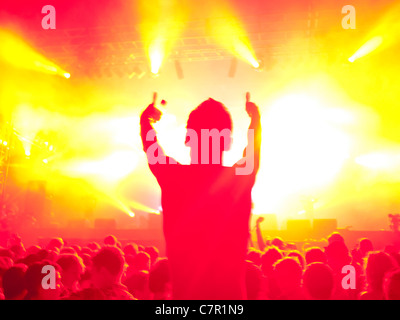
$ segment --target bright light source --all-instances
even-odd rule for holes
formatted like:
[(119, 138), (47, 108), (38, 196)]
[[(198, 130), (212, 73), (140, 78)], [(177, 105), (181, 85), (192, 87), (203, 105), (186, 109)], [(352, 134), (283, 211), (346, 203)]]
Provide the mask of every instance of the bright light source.
[(151, 73), (155, 75), (159, 73), (160, 68), (163, 61), (164, 55), (163, 51), (164, 51), (162, 43), (162, 40), (158, 40), (151, 44), (149, 50), (149, 56), (151, 67)]
[(392, 154), (386, 153), (382, 153), (376, 152), (378, 153), (372, 153), (360, 156), (355, 159), (355, 162), (360, 165), (367, 168), (372, 169), (378, 170), (383, 169), (389, 169), (393, 168), (397, 165), (398, 165), (400, 161), (400, 157), (398, 155), (396, 156)]
[(53, 151), (54, 148), (53, 145), (50, 145), (49, 147), (49, 151)]
[(368, 41), (356, 51), (356, 53), (347, 60), (352, 63), (356, 60), (365, 56), (370, 53), (376, 49), (381, 45), (383, 41), (383, 37), (381, 36), (376, 36)]
[(26, 149), (25, 154), (28, 158), (31, 154), (32, 153), (28, 150), (27, 151)]
[(63, 74), (65, 78), (69, 79), (71, 75), (69, 74), (71, 73), (65, 73)]
[(3, 145), (6, 146), (7, 146), (8, 142), (7, 144), (7, 141), (3, 141)]
[(48, 160), (47, 159), (43, 159), (43, 163), (48, 164)]

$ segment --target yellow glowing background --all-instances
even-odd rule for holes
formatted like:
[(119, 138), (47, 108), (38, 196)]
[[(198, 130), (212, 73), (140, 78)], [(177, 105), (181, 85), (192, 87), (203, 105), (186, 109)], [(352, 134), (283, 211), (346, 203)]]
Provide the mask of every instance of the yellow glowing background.
[[(234, 125), (232, 150), (225, 154), (225, 163), (229, 166), (239, 159), (246, 144), (246, 131), (250, 121), (245, 112), (245, 92), (250, 91), (262, 114), (263, 135), (261, 167), (253, 193), (254, 213), (277, 213), (281, 222), (289, 218), (297, 218), (303, 213), (302, 196), (316, 197), (315, 218), (338, 218), (339, 225), (356, 224), (361, 228), (382, 228), (387, 226), (386, 215), (397, 208), (400, 202), (381, 204), (400, 190), (400, 146), (398, 98), (398, 46), (399, 24), (394, 17), (400, 10), (396, 7), (371, 27), (371, 31), (355, 46), (359, 49), (346, 56), (334, 55), (334, 59), (309, 55), (298, 59), (281, 58), (267, 71), (260, 73), (254, 71), (258, 61), (245, 27), (227, 4), (220, 2), (209, 11), (212, 17), (223, 17), (209, 28), (216, 45), (224, 48), (232, 55), (241, 59), (234, 79), (226, 77), (230, 60), (184, 63), (185, 80), (176, 80), (174, 65), (167, 58), (173, 54), (175, 41), (184, 32), (185, 24), (193, 10), (188, 3), (182, 6), (176, 1), (155, 1), (140, 1), (138, 7), (141, 14), (140, 31), (151, 72), (161, 74), (158, 78), (147, 77), (132, 81), (117, 79), (92, 80), (76, 78), (26, 44), (21, 36), (9, 31), (0, 30), (1, 89), (0, 102), (2, 116), (11, 122), (15, 132), (14, 146), (23, 150), (23, 157), (14, 163), (13, 180), (22, 187), (30, 180), (46, 180), (49, 190), (74, 195), (94, 194), (99, 201), (107, 202), (132, 218), (138, 212), (158, 213), (160, 199), (159, 187), (148, 169), (139, 134), (139, 115), (151, 101), (154, 90), (168, 102), (162, 119), (156, 126), (161, 144), (167, 153), (183, 163), (189, 163), (189, 151), (184, 145), (186, 120), (191, 110), (209, 96), (222, 101), (231, 112)], [(349, 52), (348, 46), (328, 35), (319, 41), (323, 45), (330, 39), (329, 46)], [(297, 39), (288, 41), (288, 46), (304, 49), (309, 42)], [(368, 210), (368, 200), (381, 211), (363, 217), (362, 212)], [(6, 137), (0, 136), (1, 143), (7, 147)], [(59, 201), (67, 207), (74, 205)]]

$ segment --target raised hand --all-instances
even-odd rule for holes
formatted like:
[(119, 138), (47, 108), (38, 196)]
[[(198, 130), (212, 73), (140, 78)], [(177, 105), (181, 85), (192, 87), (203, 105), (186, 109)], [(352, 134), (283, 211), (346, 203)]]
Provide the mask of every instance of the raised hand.
[(246, 94), (246, 111), (251, 118), (255, 117), (256, 116), (260, 116), (259, 110), (256, 104), (250, 102), (250, 94), (248, 91)]
[(154, 106), (156, 105), (157, 93), (154, 93), (153, 96), (153, 103), (148, 106), (143, 112), (141, 116), (141, 119), (147, 119), (154, 123), (160, 120), (162, 115), (162, 112)]

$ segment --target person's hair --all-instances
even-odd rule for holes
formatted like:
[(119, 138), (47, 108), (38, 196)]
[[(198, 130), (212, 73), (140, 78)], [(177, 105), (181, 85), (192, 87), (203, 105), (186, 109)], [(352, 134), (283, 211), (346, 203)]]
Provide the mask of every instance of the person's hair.
[(264, 274), (266, 274), (271, 271), (273, 270), (273, 266), (275, 262), (283, 258), (283, 255), (279, 249), (274, 247), (272, 247), (268, 249), (267, 250), (261, 257), (262, 271), (263, 269)]
[(98, 270), (103, 267), (112, 275), (115, 276), (122, 274), (125, 262), (125, 260), (122, 252), (119, 248), (112, 246), (108, 246), (102, 248), (92, 259), (93, 267)]
[(6, 299), (13, 299), (20, 295), (24, 292), (25, 288), (25, 273), (27, 270), (27, 266), (22, 264), (14, 266), (10, 268), (4, 273), (2, 281), (3, 288), (3, 292)]
[(151, 264), (154, 264), (156, 261), (159, 255), (159, 251), (156, 247), (152, 246), (147, 246), (149, 247), (145, 247), (145, 251), (148, 255), (149, 254), (151, 260)]
[(370, 252), (367, 259), (366, 271), (366, 275), (368, 286), (368, 290), (383, 290), (383, 281), (385, 276), (387, 272), (392, 271), (396, 267), (396, 263), (394, 259), (388, 254), (383, 252)]
[(203, 102), (195, 109), (190, 113), (187, 123), (187, 129), (193, 129), (199, 134), (201, 133), (201, 129), (217, 129), (221, 131), (224, 129), (232, 130), (232, 120), (230, 114), (226, 108), (222, 103), (210, 98)]
[(109, 235), (104, 238), (104, 244), (107, 245), (112, 246), (116, 246), (117, 242), (117, 238), (113, 235)]
[(334, 232), (333, 232), (328, 236), (328, 240), (327, 238), (329, 244), (332, 244), (334, 242), (340, 242), (345, 243), (343, 236), (338, 232), (336, 231)]
[(60, 255), (57, 260), (57, 264), (60, 266), (63, 271), (69, 270), (72, 266), (80, 266), (83, 270), (84, 268), (84, 264), (82, 258), (77, 256), (76, 254), (72, 254), (66, 253)]
[(325, 253), (321, 248), (317, 247), (309, 247), (311, 248), (307, 248), (305, 252), (305, 257), (306, 265), (316, 262), (326, 263), (326, 257)]
[(361, 253), (366, 253), (372, 251), (373, 251), (373, 245), (371, 240), (367, 238), (361, 238), (359, 242), (359, 249), (363, 252)]
[(163, 259), (158, 260), (153, 266), (150, 271), (149, 276), (149, 288), (152, 293), (163, 292), (165, 291), (166, 287), (166, 286), (171, 280), (170, 274), (169, 263), (167, 259), (163, 258)]
[(298, 287), (301, 285), (302, 275), (302, 269), (300, 265), (295, 258), (290, 257), (286, 257), (274, 263), (274, 269), (277, 281), (282, 284), (292, 287)]
[(138, 270), (149, 270), (151, 265), (151, 258), (149, 254), (145, 252), (140, 252), (133, 258), (133, 262), (132, 260), (134, 267)]
[(126, 245), (123, 250), (126, 256), (127, 255), (131, 255), (135, 256), (139, 251), (138, 246), (136, 243), (130, 243)]
[(42, 271), (44, 267), (49, 265), (53, 266), (58, 272), (61, 268), (56, 264), (48, 260), (44, 260), (42, 261), (33, 263), (33, 264), (29, 266), (25, 274), (25, 275), (24, 279), (27, 291), (28, 291), (26, 296), (25, 299), (29, 299), (37, 295), (42, 284), (43, 276)]
[(62, 238), (57, 237), (52, 239), (51, 239), (47, 246), (47, 249), (51, 250), (55, 248), (61, 249), (64, 245), (64, 242)]
[(312, 299), (321, 300), (327, 300), (331, 298), (332, 293), (334, 285), (334, 276), (333, 272), (331, 268), (325, 264), (320, 262), (315, 262), (308, 265), (304, 273), (303, 280), (304, 286)]
[(302, 268), (303, 270), (305, 266), (304, 258), (299, 251), (295, 250), (292, 251), (291, 251), (286, 255), (289, 257), (291, 257), (297, 259), (297, 260), (299, 264)]
[(260, 251), (256, 249), (252, 248), (248, 251), (247, 256), (247, 258), (246, 259), (250, 261), (256, 265), (259, 266), (261, 265), (261, 251)]
[(387, 274), (385, 283), (384, 284), (384, 288), (385, 296), (386, 300), (400, 300), (400, 269), (396, 269), (398, 270), (391, 272)]

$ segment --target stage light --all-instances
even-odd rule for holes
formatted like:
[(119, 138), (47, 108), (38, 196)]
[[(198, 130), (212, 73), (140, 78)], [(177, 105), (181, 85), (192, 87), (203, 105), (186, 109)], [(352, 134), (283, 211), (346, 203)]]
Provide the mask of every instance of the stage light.
[(32, 153), (28, 150), (27, 151), (26, 149), (25, 154), (28, 158), (31, 154)]
[(151, 68), (151, 73), (154, 75), (158, 75), (162, 63), (164, 58), (164, 52), (163, 54), (164, 49), (163, 47), (162, 40), (156, 40), (155, 42), (150, 45), (149, 52), (149, 56)]
[(7, 141), (3, 141), (3, 145), (6, 146), (8, 145)]
[(53, 151), (54, 148), (53, 145), (50, 145), (49, 147), (49, 151)]
[(356, 60), (361, 58), (367, 55), (378, 48), (383, 42), (383, 37), (381, 36), (376, 36), (368, 41), (362, 46), (349, 58), (348, 57), (348, 61), (352, 63)]
[(65, 77), (68, 73), (64, 70), (37, 52), (16, 35), (4, 30), (0, 30), (0, 59), (17, 68), (33, 70), (45, 73), (53, 74)]
[(71, 73), (64, 73), (64, 77), (68, 79), (69, 79), (71, 75), (69, 74)]
[(43, 163), (48, 164), (48, 160), (47, 159), (43, 159)]

